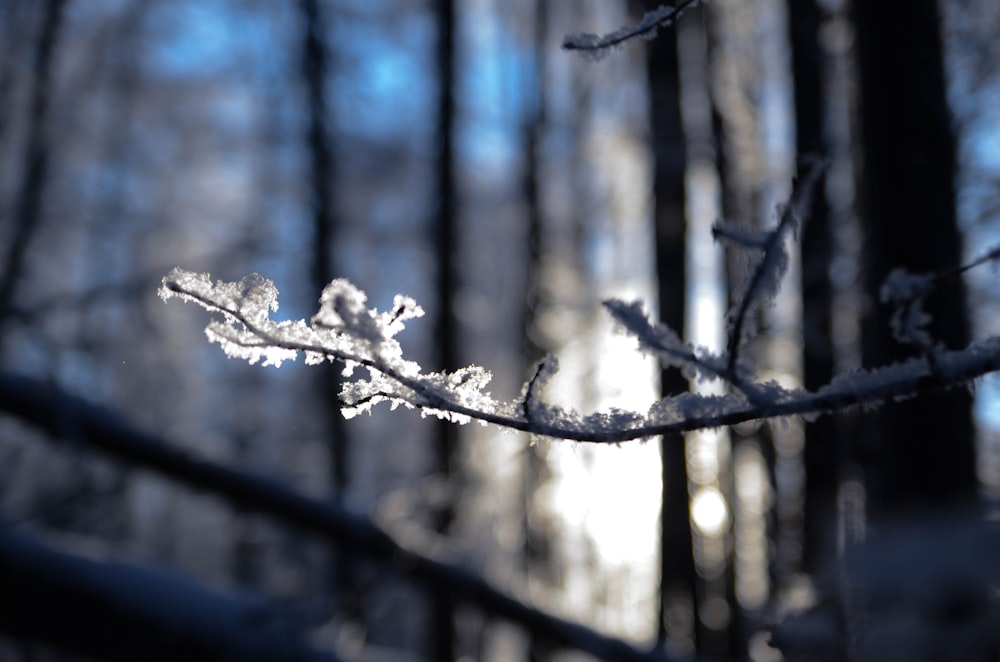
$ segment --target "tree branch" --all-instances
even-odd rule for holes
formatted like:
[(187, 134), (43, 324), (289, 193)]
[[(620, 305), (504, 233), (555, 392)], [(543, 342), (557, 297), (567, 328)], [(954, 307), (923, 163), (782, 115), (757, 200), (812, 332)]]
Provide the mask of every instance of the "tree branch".
[(302, 642), (301, 635), (282, 614), (259, 599), (238, 600), (222, 596), (176, 574), (147, 567), (94, 561), (52, 549), (0, 524), (0, 630), (18, 638), (40, 641), (104, 660), (144, 660), (169, 662), (173, 660), (263, 662), (337, 662), (333, 653), (319, 652)]
[[(218, 313), (241, 326), (222, 339), (218, 328), (210, 335), (234, 355), (241, 356), (231, 346), (275, 349), (285, 353), (281, 358), (293, 358), (296, 352), (367, 367), (373, 376), (372, 381), (346, 384), (342, 404), (351, 409), (389, 400), (455, 421), (475, 420), (550, 438), (598, 443), (617, 443), (677, 432), (717, 427), (753, 420), (796, 415), (813, 416), (860, 404), (872, 406), (935, 389), (954, 387), (1000, 369), (1000, 338), (990, 338), (972, 344), (962, 351), (937, 351), (932, 358), (924, 357), (870, 370), (861, 370), (840, 376), (814, 392), (784, 389), (774, 382), (735, 382), (741, 391), (720, 397), (687, 393), (660, 399), (646, 414), (616, 410), (584, 415), (542, 402), (534, 396), (538, 388), (528, 385), (523, 393), (533, 395), (528, 418), (523, 400), (502, 403), (481, 392), (488, 376), (481, 368), (475, 373), (425, 373), (395, 354), (399, 345), (387, 338), (377, 338), (379, 314), (368, 310), (368, 323), (360, 325), (364, 342), (352, 344), (350, 336), (360, 332), (354, 327), (323, 328), (330, 336), (320, 336), (303, 323), (295, 327), (280, 326), (259, 313), (246, 314), (239, 304), (232, 304), (222, 295), (215, 297), (184, 286), (181, 279), (196, 277), (203, 287), (208, 277), (177, 273), (164, 279), (163, 289)], [(643, 337), (666, 337), (660, 328), (643, 329), (630, 321), (626, 329), (639, 334), (641, 349), (660, 349)], [(711, 361), (684, 356), (688, 365), (712, 367)], [(616, 311), (634, 308), (620, 303), (609, 307)], [(228, 288), (235, 284), (217, 283), (213, 288)], [(470, 374), (482, 383), (468, 385)], [(390, 351), (382, 348), (391, 342)]]
[(673, 24), (686, 10), (699, 4), (703, 0), (684, 0), (675, 7), (664, 5), (646, 13), (638, 24), (621, 28), (613, 32), (603, 35), (588, 33), (572, 34), (565, 37), (562, 46), (564, 50), (575, 50), (595, 59), (600, 59), (609, 54), (611, 50), (622, 46), (627, 42), (634, 39), (653, 39), (660, 28), (666, 28)]
[[(730, 315), (730, 325), (728, 343), (728, 371), (731, 375), (736, 376), (740, 348), (744, 339), (747, 319), (751, 314), (773, 298), (788, 267), (789, 256), (786, 242), (788, 238), (798, 232), (803, 217), (802, 210), (808, 208), (815, 187), (825, 167), (825, 163), (814, 163), (801, 181), (794, 183), (790, 200), (780, 207), (779, 224), (772, 230), (759, 237), (760, 245), (744, 246), (760, 249), (763, 253), (746, 283), (744, 291)], [(713, 230), (713, 237), (736, 240), (733, 230), (724, 225), (718, 225)]]
[(396, 571), (436, 591), (447, 590), (485, 610), (520, 625), (536, 635), (604, 659), (670, 662), (666, 655), (641, 651), (629, 644), (538, 609), (490, 585), (487, 581), (457, 564), (402, 545), (370, 520), (325, 502), (303, 497), (272, 480), (199, 459), (169, 445), (165, 440), (143, 432), (109, 410), (65, 392), (49, 383), (0, 371), (0, 408), (58, 438), (65, 436), (119, 460), (142, 467), (199, 490), (211, 492), (240, 507), (255, 510), (328, 539), (360, 558), (392, 566)]

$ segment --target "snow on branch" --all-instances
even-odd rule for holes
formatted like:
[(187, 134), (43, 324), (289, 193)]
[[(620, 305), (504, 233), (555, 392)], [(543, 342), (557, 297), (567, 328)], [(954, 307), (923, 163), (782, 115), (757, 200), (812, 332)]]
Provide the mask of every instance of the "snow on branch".
[(883, 284), (880, 294), (881, 301), (894, 307), (890, 322), (894, 337), (900, 342), (917, 346), (927, 355), (931, 357), (935, 356), (941, 345), (932, 338), (927, 328), (931, 321), (931, 317), (924, 307), (927, 298), (941, 280), (957, 277), (966, 271), (977, 266), (1000, 259), (1000, 246), (994, 248), (967, 264), (938, 273), (914, 274), (904, 269), (894, 269)]
[(934, 288), (935, 279), (932, 274), (913, 274), (903, 269), (896, 269), (890, 273), (883, 284), (880, 295), (881, 302), (893, 305), (893, 312), (890, 320), (890, 324), (894, 337), (900, 342), (917, 346), (929, 355), (934, 355), (937, 345), (927, 329), (932, 317), (924, 308), (926, 297), (930, 295)]
[(309, 322), (302, 320), (275, 322), (269, 313), (278, 309), (277, 290), (271, 281), (255, 273), (234, 283), (219, 281), (213, 283), (209, 275), (174, 269), (163, 280), (159, 293), (164, 300), (177, 297), (221, 314), (221, 319), (211, 321), (205, 330), (209, 340), (218, 343), (230, 357), (276, 366), (304, 352), (306, 364), (317, 364), (326, 360), (343, 362), (345, 376), (350, 376), (358, 366), (368, 370), (369, 378), (346, 383), (342, 396), (345, 416), (351, 417), (381, 402), (420, 408), (423, 412), (457, 422), (467, 422), (477, 414), (507, 414), (507, 410), (484, 390), (491, 378), (490, 373), (474, 365), (451, 373), (422, 373), (418, 364), (402, 358), (402, 349), (394, 336), (404, 328), (404, 322), (423, 315), (423, 310), (410, 298), (396, 295), (392, 311), (383, 313), (366, 307), (366, 295), (345, 279), (334, 280), (323, 291), (318, 312)]
[(803, 213), (810, 203), (814, 189), (824, 169), (825, 164), (813, 164), (802, 179), (794, 183), (790, 200), (778, 207), (779, 222), (774, 229), (764, 232), (749, 231), (743, 228), (721, 223), (713, 228), (713, 237), (732, 242), (743, 248), (759, 250), (762, 254), (756, 262), (743, 290), (729, 316), (728, 357), (728, 372), (735, 374), (741, 345), (747, 337), (747, 319), (773, 301), (779, 290), (781, 281), (787, 270), (789, 262), (788, 240), (797, 234), (802, 223)]
[(684, 0), (675, 7), (664, 5), (646, 13), (638, 24), (623, 27), (613, 32), (603, 35), (591, 33), (581, 33), (566, 35), (562, 45), (563, 49), (578, 51), (590, 59), (599, 60), (610, 54), (613, 49), (620, 48), (629, 41), (638, 38), (649, 40), (654, 39), (659, 29), (668, 27), (675, 23), (686, 10), (699, 4), (704, 0)]
[[(780, 223), (764, 242), (748, 241), (746, 248), (764, 251), (731, 318), (730, 351), (720, 356), (684, 343), (676, 332), (651, 320), (639, 302), (607, 301), (605, 307), (626, 332), (637, 340), (639, 350), (653, 353), (665, 366), (680, 369), (687, 377), (722, 380), (733, 389), (723, 396), (686, 393), (663, 398), (644, 412), (617, 409), (585, 414), (550, 404), (543, 399), (544, 388), (559, 367), (554, 357), (542, 361), (514, 401), (498, 401), (487, 390), (492, 375), (482, 367), (471, 366), (452, 372), (424, 372), (417, 363), (405, 359), (395, 335), (403, 329), (404, 321), (421, 316), (423, 311), (412, 299), (397, 295), (392, 311), (383, 313), (367, 307), (365, 294), (343, 278), (333, 281), (322, 293), (319, 312), (309, 320), (276, 322), (269, 317), (278, 306), (274, 283), (255, 274), (236, 282), (213, 282), (209, 276), (175, 269), (166, 276), (158, 294), (165, 299), (176, 297), (196, 303), (221, 317), (208, 323), (206, 334), (230, 356), (277, 366), (303, 352), (307, 363), (342, 362), (349, 377), (358, 366), (368, 374), (345, 382), (340, 398), (344, 414), (349, 418), (381, 402), (411, 408), (458, 423), (477, 421), (551, 438), (600, 443), (616, 443), (674, 432), (717, 427), (751, 420), (797, 415), (809, 417), (855, 405), (873, 406), (933, 389), (958, 386), (1000, 368), (1000, 338), (987, 338), (957, 352), (933, 345), (934, 351), (902, 363), (844, 374), (813, 392), (786, 389), (773, 382), (754, 381), (749, 366), (736, 366), (744, 319), (775, 293), (788, 260), (786, 239), (800, 225), (799, 213), (819, 175), (816, 168), (805, 177), (782, 212)], [(1000, 247), (971, 264), (928, 278), (899, 275), (887, 282), (891, 300), (913, 310), (898, 321), (900, 331), (924, 346), (930, 336), (921, 336), (926, 319), (918, 303), (933, 279), (958, 274), (971, 266), (1000, 258)]]
[(652, 321), (639, 301), (629, 303), (616, 299), (604, 301), (605, 307), (626, 332), (632, 335), (638, 340), (640, 348), (655, 354), (664, 366), (678, 368), (687, 379), (726, 379), (728, 375), (724, 363), (704, 349), (694, 347), (690, 344), (682, 341), (676, 332), (668, 327)]

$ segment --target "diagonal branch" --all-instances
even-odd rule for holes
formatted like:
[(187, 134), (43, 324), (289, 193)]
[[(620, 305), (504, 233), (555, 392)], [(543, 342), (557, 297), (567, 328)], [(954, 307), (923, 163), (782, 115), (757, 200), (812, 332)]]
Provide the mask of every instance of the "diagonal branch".
[[(767, 234), (762, 246), (763, 254), (757, 263), (732, 314), (728, 342), (728, 373), (736, 375), (740, 347), (744, 339), (746, 321), (748, 317), (776, 294), (788, 264), (787, 238), (797, 232), (802, 220), (799, 212), (808, 205), (815, 187), (824, 169), (824, 164), (815, 164), (799, 182), (795, 182), (794, 189), (788, 202), (782, 206), (778, 225)], [(716, 237), (725, 237), (725, 230), (717, 228), (713, 230)]]
[(507, 620), (521, 625), (536, 635), (604, 659), (670, 662), (667, 656), (639, 650), (630, 644), (542, 611), (492, 586), (484, 579), (456, 563), (405, 546), (368, 519), (327, 502), (307, 498), (269, 479), (192, 457), (158, 437), (134, 428), (130, 423), (110, 411), (39, 380), (0, 371), (0, 408), (57, 438), (68, 433), (74, 440), (119, 460), (151, 470), (193, 488), (213, 493), (243, 508), (252, 509), (324, 537), (362, 559), (389, 565), (402, 574), (436, 591), (445, 590)]
[(99, 562), (52, 549), (0, 524), (0, 632), (32, 642), (43, 642), (102, 660), (195, 661), (239, 660), (243, 662), (272, 662), (278, 660), (297, 660), (303, 662), (336, 662), (339, 657), (310, 647), (286, 614), (254, 596), (231, 597), (216, 593), (182, 576), (159, 569), (120, 563)]

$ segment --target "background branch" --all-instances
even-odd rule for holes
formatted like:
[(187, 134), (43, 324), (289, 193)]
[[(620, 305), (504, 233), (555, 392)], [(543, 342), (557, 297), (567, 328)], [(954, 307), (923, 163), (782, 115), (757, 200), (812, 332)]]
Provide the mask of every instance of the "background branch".
[(176, 574), (153, 568), (95, 561), (52, 549), (0, 524), (0, 630), (14, 637), (43, 642), (107, 661), (238, 660), (242, 662), (277, 662), (294, 660), (301, 662), (337, 662), (333, 653), (320, 652), (305, 644), (291, 622), (261, 599), (234, 599), (218, 594)]
[(329, 503), (305, 497), (271, 480), (193, 457), (169, 445), (165, 440), (137, 429), (113, 412), (39, 380), (7, 373), (0, 373), (0, 408), (60, 439), (66, 436), (114, 458), (164, 475), (181, 484), (215, 494), (238, 506), (258, 511), (326, 538), (360, 558), (389, 565), (398, 572), (437, 591), (448, 591), (486, 611), (521, 625), (536, 635), (608, 660), (669, 660), (662, 654), (641, 651), (627, 643), (542, 611), (496, 589), (482, 578), (458, 565), (403, 546), (371, 521)]

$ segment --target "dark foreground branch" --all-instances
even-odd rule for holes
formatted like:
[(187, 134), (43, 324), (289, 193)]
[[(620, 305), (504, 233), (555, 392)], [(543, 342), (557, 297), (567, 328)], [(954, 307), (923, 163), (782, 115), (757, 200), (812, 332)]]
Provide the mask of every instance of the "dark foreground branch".
[(302, 643), (301, 636), (281, 614), (260, 601), (231, 599), (212, 592), (191, 581), (165, 571), (116, 563), (101, 563), (53, 550), (0, 524), (0, 631), (15, 637), (43, 642), (107, 661), (145, 660), (169, 662), (173, 660), (263, 662), (337, 662), (333, 654), (319, 652)]
[(0, 373), (0, 409), (52, 434), (55, 439), (69, 438), (126, 463), (136, 465), (166, 476), (179, 483), (220, 496), (236, 506), (261, 512), (326, 538), (360, 558), (389, 565), (399, 573), (437, 591), (448, 591), (480, 608), (522, 626), (539, 637), (609, 660), (669, 660), (662, 654), (641, 651), (627, 643), (542, 611), (489, 585), (483, 578), (456, 564), (404, 547), (371, 521), (330, 504), (297, 494), (272, 480), (199, 459), (170, 446), (164, 440), (139, 430), (112, 412), (41, 381), (8, 373)]

